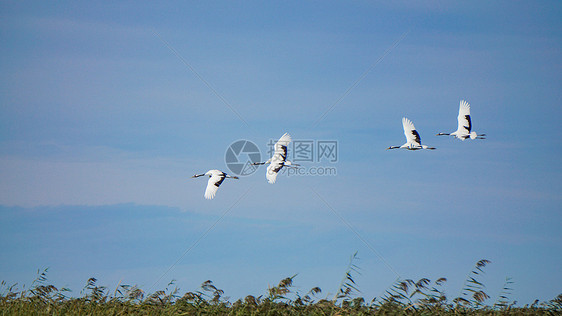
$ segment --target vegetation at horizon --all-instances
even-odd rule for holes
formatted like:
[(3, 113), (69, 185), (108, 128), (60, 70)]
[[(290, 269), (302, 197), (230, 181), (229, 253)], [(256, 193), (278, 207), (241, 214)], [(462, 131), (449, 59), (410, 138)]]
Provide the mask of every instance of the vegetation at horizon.
[(513, 281), (507, 277), (502, 290), (493, 303), (487, 303), (491, 298), (485, 291), (485, 285), (480, 281), (480, 277), (489, 261), (484, 259), (477, 262), (473, 270), (469, 274), (458, 297), (449, 300), (442, 288), (447, 278), (440, 278), (434, 281), (425, 278), (415, 281), (410, 279), (398, 280), (380, 297), (367, 301), (361, 296), (355, 278), (360, 273), (356, 252), (351, 258), (338, 290), (333, 297), (321, 297), (322, 291), (319, 287), (312, 288), (304, 295), (292, 289), (296, 275), (281, 280), (277, 286), (270, 287), (265, 294), (257, 297), (250, 295), (231, 303), (224, 295), (224, 291), (216, 287), (210, 279), (201, 284), (200, 289), (182, 294), (172, 281), (162, 290), (147, 294), (137, 286), (119, 284), (114, 291), (97, 284), (96, 278), (90, 278), (80, 293), (80, 297), (71, 297), (69, 289), (56, 287), (47, 282), (47, 269), (41, 271), (28, 289), (18, 289), (18, 284), (8, 285), (3, 280), (0, 289), (0, 315), (60, 315), (64, 314), (111, 315), (133, 314), (144, 315), (292, 315), (387, 315), (391, 314), (414, 315), (562, 315), (562, 293), (550, 301), (542, 302), (537, 301), (518, 308), (517, 302), (509, 300), (513, 290)]

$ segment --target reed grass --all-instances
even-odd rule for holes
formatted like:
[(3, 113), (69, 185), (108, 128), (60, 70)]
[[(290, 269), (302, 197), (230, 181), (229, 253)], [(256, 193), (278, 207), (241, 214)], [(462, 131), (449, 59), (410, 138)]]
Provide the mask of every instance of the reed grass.
[(197, 290), (181, 294), (174, 281), (170, 282), (165, 289), (148, 294), (135, 285), (120, 284), (112, 291), (106, 287), (98, 285), (95, 278), (88, 279), (78, 298), (70, 296), (70, 290), (66, 288), (58, 288), (48, 283), (47, 275), (48, 269), (38, 272), (37, 276), (28, 289), (22, 286), (21, 290), (17, 284), (9, 285), (4, 281), (0, 283), (0, 315), (7, 315), (562, 315), (562, 294), (549, 301), (541, 302), (537, 301), (519, 308), (510, 298), (514, 282), (508, 277), (495, 303), (488, 305), (489, 296), (485, 291), (485, 286), (480, 278), (489, 260), (479, 260), (469, 274), (458, 297), (449, 300), (442, 287), (447, 278), (440, 278), (434, 281), (424, 278), (415, 281), (411, 279), (398, 280), (379, 298), (374, 298), (368, 302), (362, 296), (355, 279), (360, 273), (357, 252), (351, 258), (337, 293), (330, 299), (326, 296), (322, 297), (322, 290), (318, 287), (311, 288), (304, 296), (293, 290), (293, 282), (297, 275), (285, 278), (275, 286), (268, 288), (265, 294), (257, 297), (250, 295), (233, 302), (224, 297), (224, 291), (220, 289), (209, 280), (202, 283)]

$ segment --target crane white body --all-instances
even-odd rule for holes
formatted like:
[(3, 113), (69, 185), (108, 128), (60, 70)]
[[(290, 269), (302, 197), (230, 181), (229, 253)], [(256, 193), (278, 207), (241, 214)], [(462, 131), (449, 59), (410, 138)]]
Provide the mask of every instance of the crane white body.
[(438, 133), (437, 136), (446, 135), (453, 136), (463, 141), (469, 138), (472, 139), (485, 139), (486, 134), (478, 134), (474, 131), (472, 131), (472, 122), (470, 114), (470, 104), (464, 100), (460, 100), (459, 113), (457, 119), (458, 123), (458, 127), (456, 131), (451, 133)]
[(404, 149), (413, 150), (428, 149), (432, 150), (436, 148), (421, 144), (421, 138), (414, 125), (412, 121), (405, 117), (403, 117), (402, 121), (404, 132), (406, 139), (406, 143), (400, 146), (391, 146), (386, 149)]
[(291, 167), (299, 166), (298, 164), (294, 164), (287, 160), (287, 148), (289, 144), (292, 140), (290, 135), (288, 133), (284, 133), (274, 146), (274, 152), (271, 158), (265, 162), (254, 163), (254, 165), (270, 164), (267, 168), (266, 174), (266, 178), (270, 184), (275, 183), (278, 174), (284, 166)]
[(194, 178), (205, 176), (209, 176), (209, 178), (205, 192), (204, 197), (209, 200), (214, 198), (219, 187), (226, 178), (239, 179), (238, 177), (234, 176), (230, 176), (223, 172), (219, 170), (214, 169), (210, 170), (203, 174), (197, 174), (191, 177)]

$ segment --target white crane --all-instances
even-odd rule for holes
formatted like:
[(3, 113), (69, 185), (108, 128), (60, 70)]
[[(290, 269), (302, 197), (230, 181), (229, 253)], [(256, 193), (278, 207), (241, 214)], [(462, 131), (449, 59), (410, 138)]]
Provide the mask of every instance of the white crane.
[(435, 135), (439, 136), (444, 135), (448, 135), (453, 136), (464, 141), (464, 140), (469, 138), (474, 139), (485, 139), (486, 134), (478, 134), (472, 130), (472, 123), (470, 115), (470, 104), (464, 100), (460, 101), (459, 113), (457, 118), (458, 122), (458, 127), (456, 131), (451, 133), (439, 133)]
[(253, 165), (261, 165), (269, 163), (271, 164), (267, 168), (266, 177), (269, 183), (271, 184), (275, 183), (279, 171), (285, 166), (295, 168), (299, 164), (294, 164), (287, 160), (287, 148), (288, 144), (292, 141), (291, 136), (286, 132), (276, 143), (274, 146), (274, 152), (272, 157), (268, 161), (264, 162), (253, 163)]
[(205, 199), (213, 199), (220, 185), (221, 185), (225, 178), (240, 179), (236, 176), (230, 176), (223, 172), (222, 171), (213, 169), (203, 174), (197, 174), (191, 177), (194, 178), (205, 176), (209, 176), (209, 178), (205, 192)]
[(421, 139), (419, 134), (415, 128), (414, 123), (404, 116), (402, 120), (404, 132), (407, 142), (401, 146), (391, 146), (386, 149), (397, 149), (399, 148), (411, 150), (428, 149), (434, 150), (436, 148), (421, 144)]

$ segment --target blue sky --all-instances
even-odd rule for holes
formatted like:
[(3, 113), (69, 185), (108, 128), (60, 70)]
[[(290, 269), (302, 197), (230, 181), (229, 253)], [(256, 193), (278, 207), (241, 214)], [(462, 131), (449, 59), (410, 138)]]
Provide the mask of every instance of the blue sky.
[[(186, 292), (209, 278), (231, 298), (260, 293), (283, 278), (298, 273), (295, 284), (301, 293), (320, 285), (325, 296), (336, 291), (350, 256), (358, 250), (362, 275), (357, 278), (361, 295), (369, 299), (382, 294), (397, 277), (361, 239), (366, 240), (402, 278), (449, 278), (445, 290), (452, 299), (477, 260), (492, 260), (484, 278), (492, 305), (507, 276), (515, 280), (513, 298), (521, 303), (551, 299), (561, 292), (562, 239), (560, 147), (551, 141), (561, 136), (562, 6), (559, 2), (366, 2), (209, 2), (117, 3), (64, 2), (52, 3), (30, 2), (0, 3), (0, 176), (0, 279), (30, 285), (37, 269), (48, 267), (51, 282), (79, 291), (89, 277), (97, 277), (102, 285), (115, 286), (121, 281), (154, 290), (161, 289), (172, 279)], [(274, 186), (266, 183), (263, 169), (238, 181), (226, 181), (212, 202), (202, 199), (206, 180), (188, 177), (212, 169), (227, 170), (223, 155), (230, 144), (239, 139), (252, 140), (265, 152), (267, 142), (289, 131), (295, 140), (337, 140), (339, 148), (336, 176), (282, 176)], [(465, 141), (433, 136), (438, 132), (455, 130), (459, 100), (471, 102), (474, 130), (489, 135), (485, 141)], [(401, 117), (412, 118), (425, 144), (439, 148), (435, 151), (384, 151), (387, 146), (404, 144)], [(227, 213), (191, 251), (181, 257), (228, 209)], [(167, 42), (212, 88), (211, 90), (163, 41)], [(352, 86), (372, 65), (376, 65), (356, 86)], [(241, 120), (214, 92), (215, 90), (239, 115)], [(316, 121), (345, 94), (316, 126)], [(353, 226), (353, 232), (331, 209)], [(384, 55), (402, 37), (398, 45)]]

